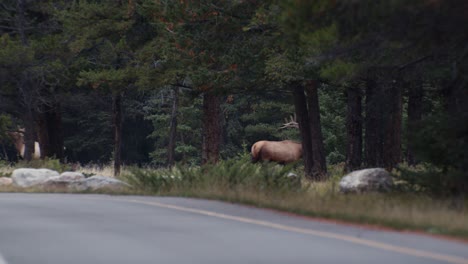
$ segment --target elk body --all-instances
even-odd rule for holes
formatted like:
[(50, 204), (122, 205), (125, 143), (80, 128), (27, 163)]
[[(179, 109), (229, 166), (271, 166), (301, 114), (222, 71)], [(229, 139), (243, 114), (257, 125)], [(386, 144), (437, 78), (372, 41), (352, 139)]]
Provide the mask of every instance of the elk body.
[(263, 161), (273, 161), (281, 164), (285, 164), (293, 162), (299, 160), (302, 156), (302, 147), (301, 143), (296, 142), (289, 140), (282, 141), (258, 141), (252, 146), (251, 151), (252, 162)]
[[(24, 134), (24, 130), (20, 130), (17, 132), (8, 132), (8, 133), (12, 139), (16, 149), (21, 158), (24, 158), (25, 150)], [(38, 142), (34, 142), (34, 152), (32, 158), (38, 160), (36, 159), (40, 159), (41, 155), (40, 146)]]

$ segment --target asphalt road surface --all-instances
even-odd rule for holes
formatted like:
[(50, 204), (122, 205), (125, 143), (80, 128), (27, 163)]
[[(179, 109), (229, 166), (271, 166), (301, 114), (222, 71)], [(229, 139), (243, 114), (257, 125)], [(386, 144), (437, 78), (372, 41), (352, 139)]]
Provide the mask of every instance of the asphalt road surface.
[(194, 199), (159, 197), (57, 194), (18, 194), (0, 193), (0, 264), (95, 264), (198, 263), (202, 264), (249, 263), (287, 264), (292, 263), (360, 263), (394, 264), (399, 263), (468, 263), (468, 244), (422, 235), (377, 230), (313, 220), (276, 212), (220, 202)]

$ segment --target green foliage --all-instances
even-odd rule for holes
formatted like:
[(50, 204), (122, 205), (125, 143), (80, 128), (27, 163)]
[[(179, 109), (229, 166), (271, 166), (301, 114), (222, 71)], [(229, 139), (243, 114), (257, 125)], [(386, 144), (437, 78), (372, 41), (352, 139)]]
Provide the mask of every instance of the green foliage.
[(330, 63), (323, 66), (320, 70), (320, 77), (324, 78), (325, 79), (331, 80), (339, 82), (343, 82), (344, 80), (348, 80), (353, 78), (356, 73), (356, 71), (357, 65), (353, 63), (340, 60), (336, 60), (336, 61)]
[(401, 168), (401, 178), (406, 181), (411, 188), (428, 192), (439, 195), (450, 195), (468, 192), (467, 154), (468, 148), (468, 125), (466, 118), (450, 116), (443, 114), (428, 117), (420, 123), (414, 131), (409, 131), (410, 135), (410, 143), (414, 148), (417, 160), (425, 163), (413, 170), (411, 169)]
[[(183, 92), (179, 94), (179, 106), (177, 118), (178, 125), (177, 127), (176, 146), (175, 150), (176, 154), (175, 160), (183, 164), (200, 164), (199, 149), (201, 145), (201, 106), (202, 102), (201, 98), (191, 98), (189, 94)], [(167, 162), (167, 145), (170, 128), (170, 117), (172, 109), (173, 98), (173, 94), (170, 89), (162, 89), (158, 92), (153, 92), (147, 100), (144, 108), (146, 119), (153, 123), (153, 131), (149, 137), (155, 140), (154, 150), (151, 153), (152, 165), (159, 166), (165, 166)]]
[(344, 162), (346, 157), (346, 135), (345, 120), (346, 108), (345, 99), (342, 91), (324, 85), (319, 91), (320, 117), (321, 117), (322, 131), (327, 163), (330, 164), (334, 164)]
[(248, 153), (235, 158), (224, 160), (216, 164), (199, 167), (187, 166), (177, 166), (170, 169), (145, 169), (133, 168), (130, 175), (126, 175), (130, 182), (129, 183), (142, 189), (154, 193), (166, 193), (176, 189), (180, 191), (185, 191), (189, 192), (192, 190), (214, 188), (220, 190), (255, 190), (261, 192), (278, 192), (297, 191), (301, 189), (299, 178), (288, 178), (287, 175), (291, 170), (293, 165), (285, 166), (276, 165), (272, 163), (256, 164), (252, 164)]
[(10, 128), (11, 130), (12, 122), (11, 117), (8, 115), (4, 114), (0, 114), (0, 142), (2, 142), (2, 143), (8, 140), (8, 135), (7, 133)]

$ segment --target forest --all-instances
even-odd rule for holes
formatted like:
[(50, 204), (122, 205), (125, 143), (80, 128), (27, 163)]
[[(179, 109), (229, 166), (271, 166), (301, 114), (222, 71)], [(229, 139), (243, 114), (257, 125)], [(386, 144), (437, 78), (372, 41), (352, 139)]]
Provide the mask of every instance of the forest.
[[(198, 166), (213, 164), (249, 153), (252, 145), (259, 140), (293, 140), (301, 142), (303, 150), (301, 169), (305, 178), (314, 181), (327, 180), (330, 167), (340, 165), (344, 171), (377, 167), (400, 171), (403, 178), (438, 194), (468, 194), (468, 2), (464, 0), (358, 0), (352, 1), (320, 0), (179, 0), (1, 0), (0, 6), (0, 159), (6, 164), (34, 158), (35, 141), (41, 145), (41, 158), (56, 159), (68, 164), (113, 164), (115, 176), (120, 173), (122, 165), (157, 168), (179, 165)], [(20, 158), (11, 139), (11, 132), (24, 130), (24, 155)]]

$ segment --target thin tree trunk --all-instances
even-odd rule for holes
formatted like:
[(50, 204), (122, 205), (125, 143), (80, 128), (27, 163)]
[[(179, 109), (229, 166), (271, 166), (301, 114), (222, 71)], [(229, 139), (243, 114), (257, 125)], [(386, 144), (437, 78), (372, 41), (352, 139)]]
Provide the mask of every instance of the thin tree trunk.
[(391, 77), (389, 81), (385, 81), (382, 100), (387, 103), (384, 109), (384, 125), (383, 132), (384, 140), (383, 155), (384, 167), (390, 170), (402, 161), (402, 114), (403, 106), (402, 89), (398, 73), (393, 69), (391, 67), (385, 76)]
[(175, 161), (175, 147), (176, 143), (177, 127), (177, 117), (178, 113), (179, 97), (179, 89), (180, 88), (176, 87), (173, 90), (173, 102), (171, 115), (170, 126), (169, 138), (168, 149), (168, 157), (167, 164), (170, 168), (174, 165)]
[(219, 149), (221, 134), (222, 130), (220, 124), (220, 100), (218, 96), (206, 91), (203, 98), (203, 121), (202, 160), (202, 164), (206, 164), (210, 163), (213, 164), (218, 162), (219, 158)]
[(362, 97), (360, 88), (356, 87), (347, 87), (347, 108), (346, 119), (347, 141), (346, 168), (345, 168), (347, 172), (360, 168), (362, 160)]
[(301, 137), (302, 147), (302, 156), (304, 164), (305, 176), (313, 181), (316, 178), (313, 172), (314, 164), (311, 135), (310, 130), (310, 125), (308, 113), (306, 100), (303, 86), (299, 83), (294, 83), (292, 88), (295, 110), (296, 116), (296, 120), (298, 124)]
[(50, 144), (48, 124), (48, 116), (47, 118), (48, 112), (47, 114), (48, 109), (47, 108), (42, 110), (43, 112), (38, 114), (37, 130), (38, 132), (38, 141), (40, 146), (41, 152), (41, 158), (50, 157)]
[(422, 81), (419, 81), (410, 83), (408, 94), (408, 108), (407, 113), (408, 117), (407, 124), (407, 129), (409, 137), (408, 138), (406, 158), (408, 165), (415, 165), (417, 162), (415, 158), (412, 144), (410, 141), (411, 136), (410, 135), (416, 131), (418, 121), (421, 121), (422, 115), (422, 101), (424, 94), (422, 83)]
[(381, 125), (382, 121), (381, 118), (382, 106), (380, 102), (381, 94), (378, 90), (382, 87), (377, 85), (376, 69), (371, 69), (366, 83), (366, 95), (365, 114), (366, 112), (365, 121), (365, 162), (367, 167), (379, 167), (383, 165), (381, 153), (383, 147)]
[(316, 175), (315, 178), (320, 179), (325, 179), (327, 174), (326, 160), (324, 148), (323, 138), (321, 128), (320, 111), (318, 95), (318, 84), (316, 81), (312, 81), (307, 84), (306, 88), (307, 90), (307, 96), (306, 98), (308, 106), (308, 111), (310, 127), (311, 139), (313, 156), (314, 162), (314, 166), (313, 170)]
[(62, 162), (64, 162), (64, 141), (63, 132), (62, 119), (61, 104), (58, 102), (56, 102), (52, 111), (49, 117), (49, 132), (52, 154), (53, 155)]
[(113, 114), (114, 136), (114, 176), (119, 176), (121, 169), (121, 159), (122, 127), (122, 95), (123, 94), (119, 93), (113, 96)]
[(27, 111), (25, 119), (25, 126), (24, 139), (25, 145), (24, 154), (24, 158), (27, 162), (32, 160), (35, 148), (34, 131), (35, 130), (34, 123), (34, 118), (32, 109), (27, 109)]

